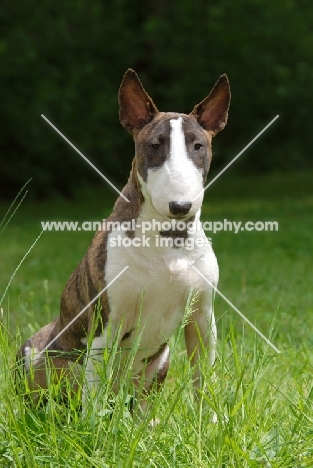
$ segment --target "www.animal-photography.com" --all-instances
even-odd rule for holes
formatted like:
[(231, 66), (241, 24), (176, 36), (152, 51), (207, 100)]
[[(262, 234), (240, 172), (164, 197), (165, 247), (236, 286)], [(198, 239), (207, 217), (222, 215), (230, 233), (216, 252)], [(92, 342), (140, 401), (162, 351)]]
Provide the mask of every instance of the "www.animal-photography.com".
[(40, 5), (23, 1), (3, 7), (3, 38), (0, 44), (2, 89), (0, 200), (0, 389), (0, 467), (120, 467), (279, 468), (313, 467), (312, 409), (313, 317), (312, 294), (313, 164), (310, 155), (313, 63), (310, 25), (313, 18), (313, 6), (308, 2), (278, 1), (204, 2), (157, 3), (64, 1), (61, 6), (48, 0)]

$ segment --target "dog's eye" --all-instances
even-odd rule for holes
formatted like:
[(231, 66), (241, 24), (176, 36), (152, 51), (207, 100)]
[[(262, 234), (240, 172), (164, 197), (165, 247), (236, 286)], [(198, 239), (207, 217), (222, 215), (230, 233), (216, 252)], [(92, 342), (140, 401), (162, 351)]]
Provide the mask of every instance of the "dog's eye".
[(156, 150), (160, 149), (160, 144), (151, 144), (151, 147)]
[(198, 143), (197, 142), (194, 146), (194, 149), (197, 150), (201, 149), (203, 146), (202, 144)]

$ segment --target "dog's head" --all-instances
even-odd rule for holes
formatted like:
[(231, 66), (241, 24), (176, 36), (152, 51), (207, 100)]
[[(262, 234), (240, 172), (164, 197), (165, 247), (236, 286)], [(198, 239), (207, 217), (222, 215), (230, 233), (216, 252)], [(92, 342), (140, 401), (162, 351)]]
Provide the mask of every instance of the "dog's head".
[(211, 144), (212, 137), (224, 128), (227, 122), (230, 99), (230, 92), (229, 83), (226, 75), (221, 76), (210, 93), (203, 101), (196, 105), (190, 115), (167, 112), (159, 112), (152, 100), (143, 87), (137, 75), (133, 70), (129, 69), (125, 74), (119, 92), (120, 116), (120, 122), (134, 137), (136, 152), (134, 169), (136, 169), (143, 196), (162, 217), (169, 218), (176, 218), (185, 219), (194, 216), (201, 208), (203, 197), (203, 190), (212, 157)]

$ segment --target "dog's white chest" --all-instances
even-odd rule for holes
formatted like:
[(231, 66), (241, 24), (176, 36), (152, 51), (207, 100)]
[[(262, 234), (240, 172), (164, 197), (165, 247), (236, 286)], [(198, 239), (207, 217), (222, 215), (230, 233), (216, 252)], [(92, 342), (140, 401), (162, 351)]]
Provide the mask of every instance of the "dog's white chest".
[[(132, 332), (135, 342), (136, 330), (141, 333), (141, 348), (147, 348), (156, 349), (171, 337), (183, 319), (187, 300), (191, 289), (195, 292), (205, 290), (209, 287), (192, 267), (196, 266), (207, 275), (209, 280), (216, 283), (218, 274), (216, 259), (211, 246), (190, 251), (183, 249), (162, 249), (150, 247), (111, 247), (108, 241), (106, 272), (105, 270), (106, 283), (110, 281), (126, 266), (130, 267), (108, 288), (108, 297), (110, 309), (110, 319), (117, 328), (121, 323), (122, 329), (122, 334)], [(113, 232), (108, 236), (115, 237), (117, 233)], [(152, 354), (148, 350), (147, 355)]]

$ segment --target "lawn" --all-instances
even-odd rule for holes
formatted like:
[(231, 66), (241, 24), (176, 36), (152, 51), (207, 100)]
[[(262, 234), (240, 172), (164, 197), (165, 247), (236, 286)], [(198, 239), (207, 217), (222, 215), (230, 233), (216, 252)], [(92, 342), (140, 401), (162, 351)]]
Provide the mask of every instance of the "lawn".
[[(202, 219), (216, 221), (278, 221), (278, 232), (206, 232), (212, 239), (220, 268), (219, 290), (282, 352), (277, 353), (251, 329), (218, 294), (214, 305), (218, 322), (218, 355), (215, 366), (216, 381), (203, 362), (206, 380), (200, 405), (193, 404), (191, 376), (180, 330), (171, 342), (173, 357), (167, 384), (159, 395), (152, 395), (153, 402), (147, 414), (139, 420), (130, 417), (126, 406), (129, 390), (125, 384), (112, 407), (96, 417), (82, 417), (75, 401), (65, 408), (51, 400), (45, 408), (26, 408), (22, 399), (16, 396), (12, 387), (11, 374), (16, 347), (36, 330), (57, 315), (60, 296), (67, 279), (84, 254), (92, 237), (93, 232), (44, 232), (24, 260), (13, 278), (12, 274), (41, 232), (40, 220), (100, 220), (110, 214), (115, 195), (105, 187), (94, 190), (82, 188), (72, 200), (57, 199), (41, 202), (26, 198), (0, 237), (0, 298), (5, 293), (2, 303), (0, 382), (0, 466), (7, 467), (226, 467), (313, 467), (312, 365), (313, 293), (312, 289), (313, 209), (312, 173), (234, 177), (229, 173), (217, 180), (206, 193)], [(149, 429), (149, 421), (155, 416), (161, 420), (159, 425)], [(2, 203), (0, 207), (0, 220), (4, 217), (9, 205)], [(107, 399), (111, 398), (109, 383), (105, 388)], [(213, 410), (217, 416), (217, 423), (212, 422)]]

